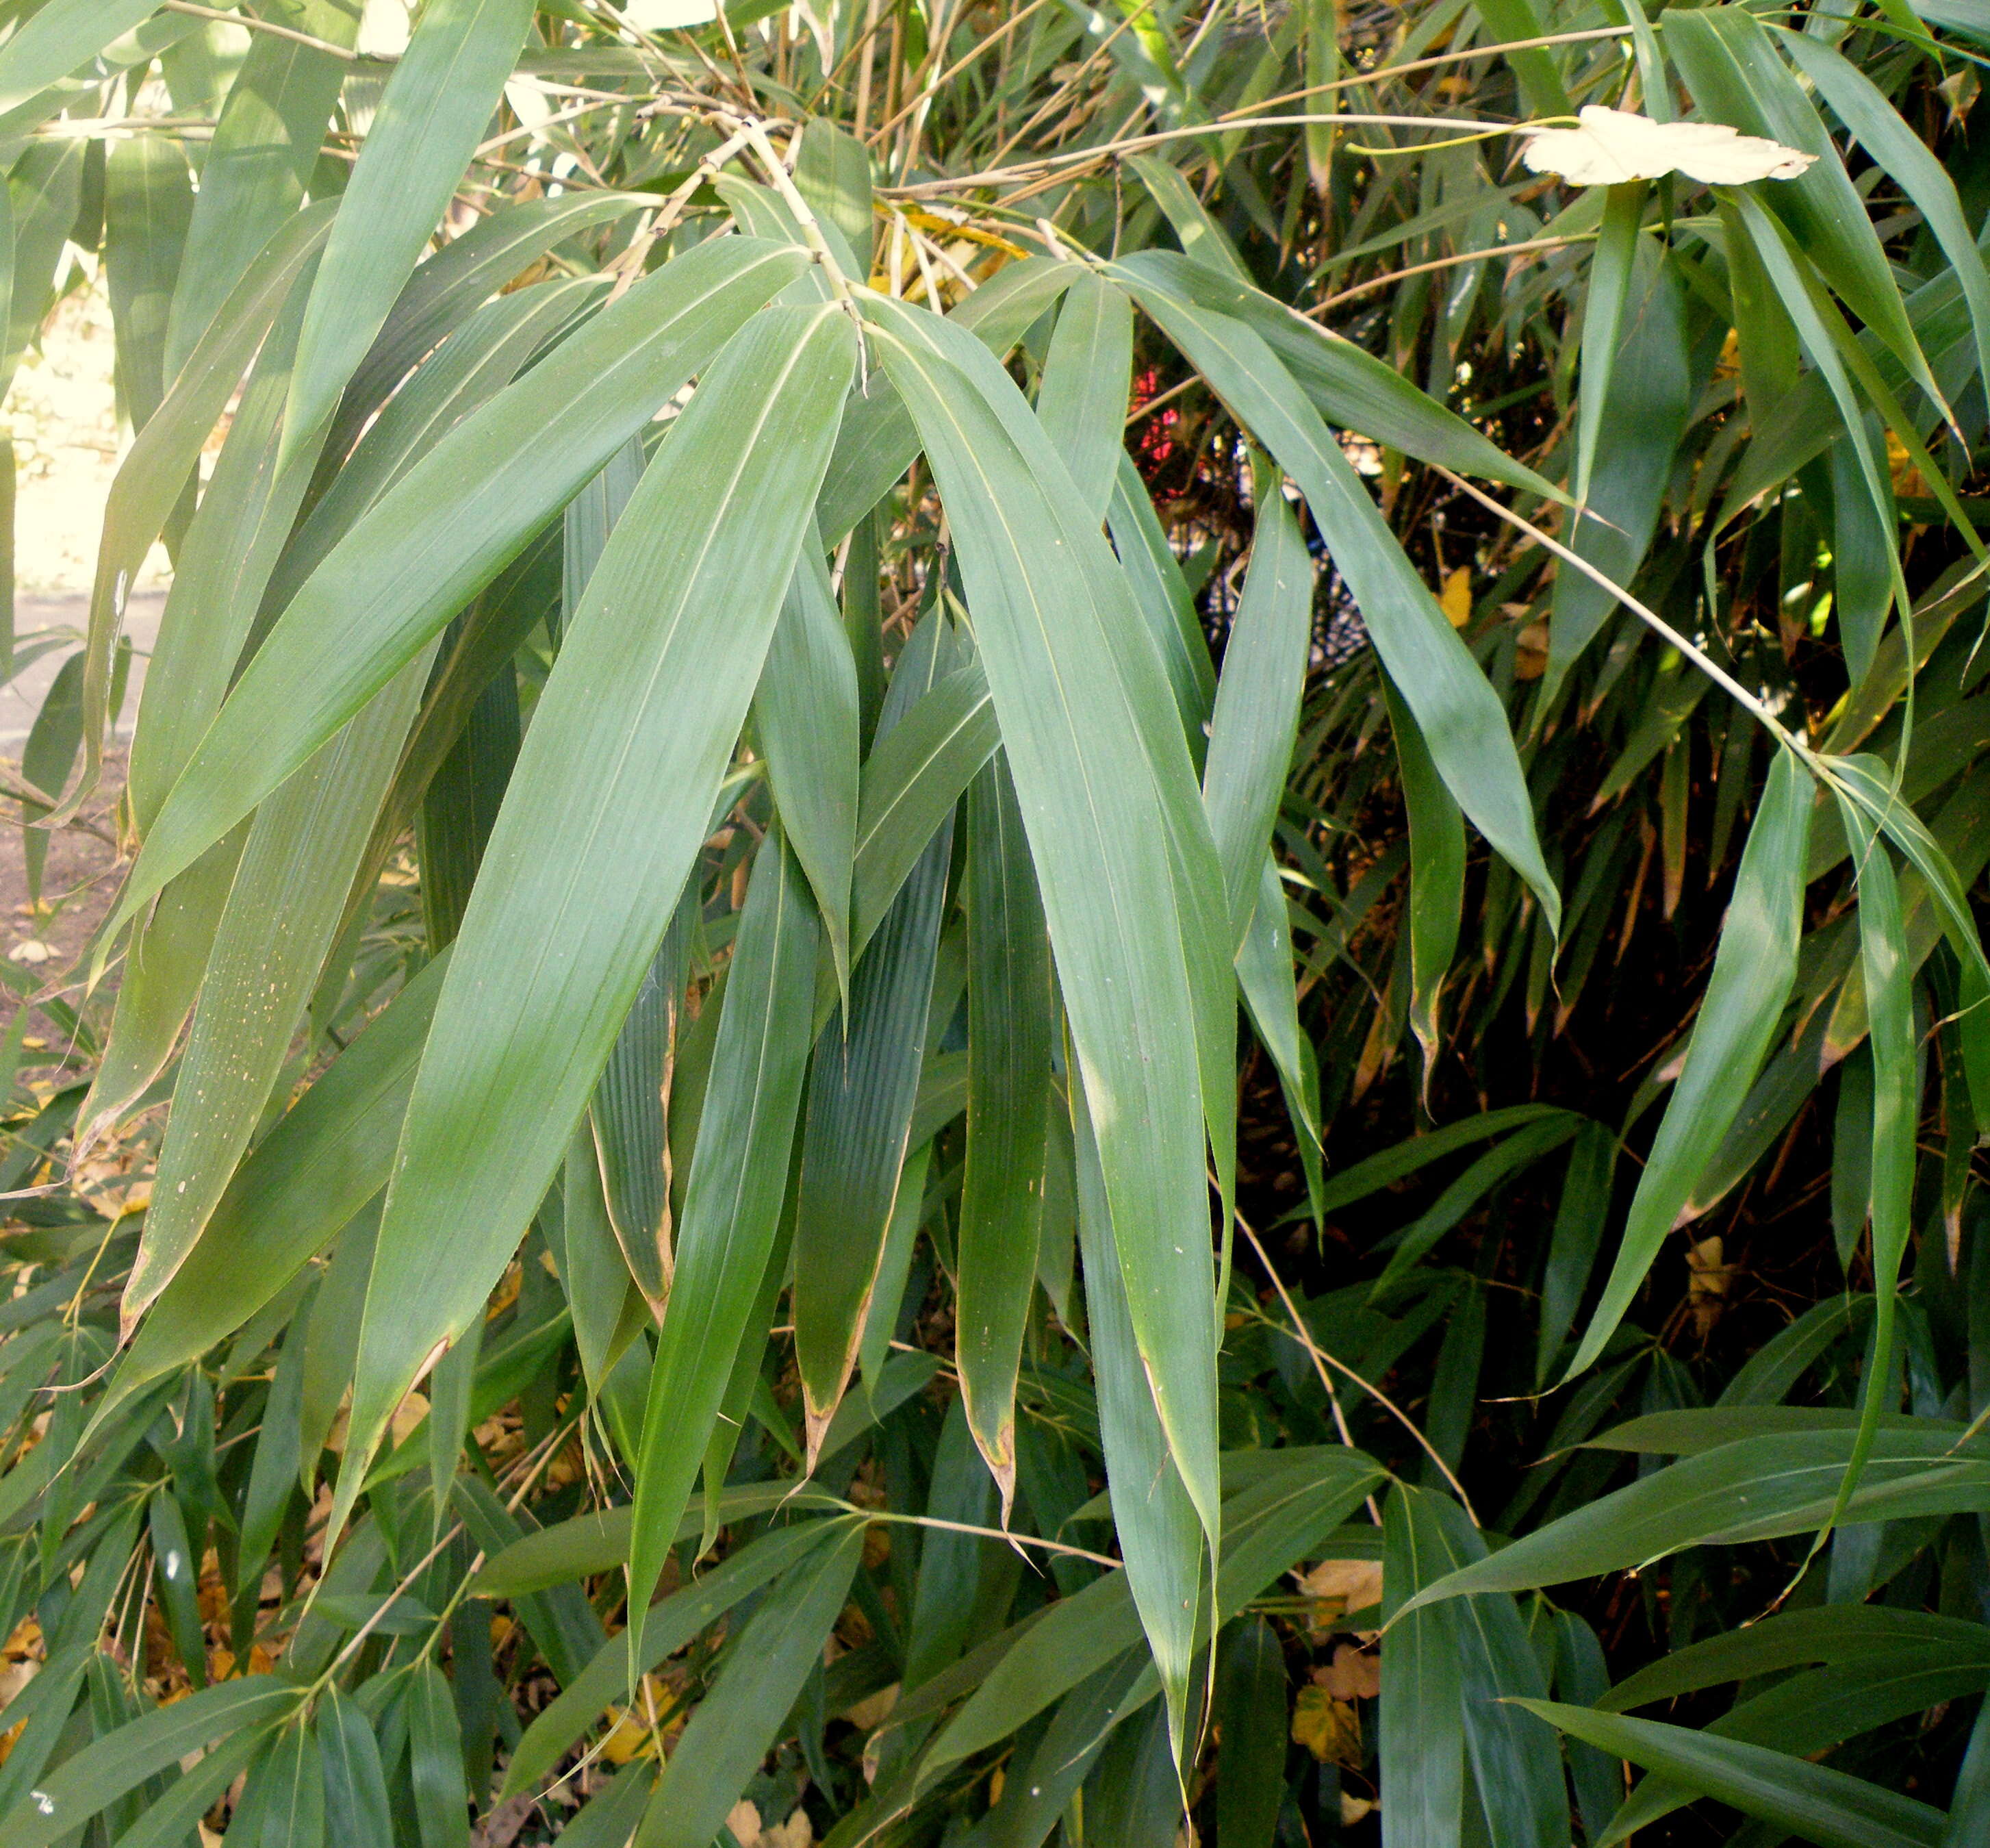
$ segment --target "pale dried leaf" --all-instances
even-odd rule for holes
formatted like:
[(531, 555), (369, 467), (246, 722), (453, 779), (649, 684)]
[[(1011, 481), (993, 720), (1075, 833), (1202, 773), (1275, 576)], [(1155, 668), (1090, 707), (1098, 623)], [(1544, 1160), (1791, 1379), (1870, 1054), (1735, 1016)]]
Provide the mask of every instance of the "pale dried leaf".
[(712, 22), (718, 16), (716, 0), (626, 0), (621, 11), (630, 23), (642, 30), (656, 32), (693, 26)]
[(1530, 129), (1522, 150), (1522, 161), (1533, 172), (1554, 173), (1577, 185), (1613, 185), (1678, 172), (1709, 184), (1737, 185), (1765, 178), (1791, 179), (1799, 176), (1818, 158), (1761, 138), (1745, 136), (1725, 124), (1688, 122), (1659, 123), (1639, 114), (1591, 104), (1580, 110), (1578, 127)]
[(1335, 1699), (1342, 1701), (1378, 1697), (1380, 1690), (1380, 1655), (1344, 1642), (1336, 1646), (1330, 1666), (1314, 1672), (1314, 1680)]
[(1304, 1595), (1335, 1606), (1334, 1615), (1379, 1604), (1382, 1594), (1382, 1568), (1380, 1561), (1370, 1560), (1326, 1560), (1299, 1576), (1299, 1588)]

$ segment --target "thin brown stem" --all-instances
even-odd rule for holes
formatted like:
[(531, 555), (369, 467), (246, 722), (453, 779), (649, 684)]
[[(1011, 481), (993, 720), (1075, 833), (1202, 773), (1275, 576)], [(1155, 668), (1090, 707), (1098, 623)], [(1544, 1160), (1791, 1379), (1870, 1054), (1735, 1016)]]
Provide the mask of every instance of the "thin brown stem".
[(1313, 319), (1343, 304), (1411, 277), (1496, 256), (1509, 256), (1595, 241), (1595, 233), (1584, 233), (1482, 248), (1392, 270), (1329, 296), (1303, 312)]
[[(1419, 1427), (1378, 1388), (1317, 1344), (1255, 1230), (1238, 1214), (1237, 1221), (1263, 1265), (1292, 1323), (1292, 1332), (1309, 1354), (1326, 1390), (1344, 1442), (1353, 1448), (1342, 1415), (1339, 1400), (1324, 1371), (1329, 1365), (1372, 1396), (1409, 1432), (1442, 1475), (1476, 1527), (1480, 1524), (1472, 1504), (1456, 1475)], [(1370, 1512), (1380, 1522), (1370, 1496)]]
[(220, 9), (194, 3), (194, 0), (162, 0), (162, 9), (216, 22), (236, 25), (297, 43), (349, 62), (392, 62), (393, 59), (365, 54), (306, 32), (268, 22), (243, 11)]

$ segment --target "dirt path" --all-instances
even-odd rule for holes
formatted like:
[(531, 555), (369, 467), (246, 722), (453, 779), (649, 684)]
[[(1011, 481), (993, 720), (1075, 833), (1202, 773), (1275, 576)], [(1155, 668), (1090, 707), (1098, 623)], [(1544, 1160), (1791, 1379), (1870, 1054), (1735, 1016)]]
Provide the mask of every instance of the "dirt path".
[[(80, 637), (87, 624), (90, 590), (104, 501), (118, 463), (121, 440), (113, 378), (113, 344), (108, 312), (98, 286), (73, 292), (52, 317), (39, 349), (27, 355), (0, 411), (0, 423), (12, 437), (16, 473), (15, 634), (19, 643), (52, 630)], [(39, 993), (61, 983), (105, 912), (123, 868), (116, 849), (115, 803), (124, 783), (124, 750), (164, 600), (163, 555), (157, 551), (127, 610), (127, 630), (137, 654), (117, 728), (121, 744), (107, 759), (103, 780), (72, 824), (50, 837), (39, 913), (29, 905), (22, 829), (0, 825), (0, 970), (8, 996)], [(66, 645), (40, 657), (0, 688), (0, 759), (15, 769), (52, 681), (73, 647)], [(24, 1076), (53, 1078), (66, 1049), (47, 1015), (32, 1021)], [(11, 1000), (0, 1000), (0, 1010), (11, 1020)]]

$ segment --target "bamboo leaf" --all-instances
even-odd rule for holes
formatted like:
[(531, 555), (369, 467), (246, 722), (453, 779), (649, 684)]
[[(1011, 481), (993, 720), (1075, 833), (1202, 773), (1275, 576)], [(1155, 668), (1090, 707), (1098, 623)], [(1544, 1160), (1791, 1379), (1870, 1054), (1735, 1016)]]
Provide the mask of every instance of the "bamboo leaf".
[(165, 337), (164, 371), (169, 382), (181, 376), (192, 352), (254, 256), (296, 212), (305, 194), (346, 70), (345, 61), (321, 46), (352, 46), (363, 9), (352, 0), (280, 0), (263, 16), (320, 41), (320, 47), (267, 33), (254, 33), (228, 90), (205, 156)]
[(1714, 119), (1819, 157), (1798, 177), (1779, 185), (1764, 199), (1848, 306), (1872, 329), (1937, 407), (1946, 404), (1910, 321), (1862, 198), (1853, 185), (1814, 107), (1776, 54), (1767, 28), (1743, 9), (1730, 7), (1667, 22), (1667, 53), (1696, 98)]
[[(849, 1006), (821, 1028), (811, 1064), (799, 1181), (793, 1298), (796, 1364), (801, 1377), (810, 1465), (852, 1374), (892, 1222), (919, 1085), (952, 846), (950, 815), (925, 848), (853, 970)], [(936, 610), (923, 620), (902, 654), (878, 724), (882, 742), (945, 671), (954, 653), (949, 626)]]
[(786, 836), (808, 875), (837, 970), (840, 992), (847, 999), (850, 976), (851, 885), (858, 831), (861, 725), (856, 664), (834, 601), (818, 543), (807, 542), (777, 623), (755, 703), (756, 724)]
[(186, 1756), (276, 1716), (297, 1702), (298, 1690), (268, 1675), (224, 1682), (151, 1711), (106, 1738), (92, 1742), (42, 1780), (32, 1799), (9, 1819), (10, 1840), (24, 1848), (46, 1848), (151, 1776)]
[(175, 1092), (175, 1104), (160, 1157), (155, 1197), (120, 1310), (125, 1333), (163, 1289), (199, 1240), (226, 1187), (289, 1052), (291, 1040), (339, 923), (350, 888), (422, 691), (426, 663), (416, 663), (257, 813), (222, 916)]
[(301, 454), (325, 433), (348, 382), (386, 320), (481, 139), (531, 25), (532, 0), (429, 0), (406, 52), (393, 69), (343, 196), (300, 337), (297, 371), (285, 415), (280, 460)]
[(1625, 1717), (1545, 1700), (1526, 1700), (1519, 1704), (1577, 1738), (1646, 1767), (1676, 1776), (1694, 1790), (1832, 1848), (1940, 1848), (1945, 1818), (1940, 1810), (1876, 1785), (1758, 1745), (1719, 1738), (1685, 1727)]
[(1283, 1777), (1287, 1707), (1287, 1679), (1283, 1653), (1275, 1632), (1265, 1618), (1246, 1616), (1227, 1628), (1219, 1646), (1213, 1717), (1230, 1752), (1217, 1780), (1217, 1824), (1220, 1839), (1234, 1848), (1271, 1848), (1285, 1789)]
[(163, 138), (145, 136), (118, 143), (106, 156), (105, 257), (117, 347), (117, 384), (134, 430), (141, 428), (162, 399), (169, 375), (165, 369), (167, 318), (195, 199), (185, 155)]
[(1416, 722), (1387, 678), (1383, 683), (1388, 701), (1409, 827), (1411, 865), (1410, 900), (1411, 991), (1409, 1022), (1423, 1051), (1425, 1096), (1441, 1043), (1438, 1014), (1442, 988), (1455, 955), (1461, 926), (1466, 851), (1462, 812), (1438, 773)]
[(1190, 1709), (1190, 1687), (1197, 1624), (1207, 1621), (1207, 1581), (1197, 1511), (1173, 1462), (1136, 1339), (1112, 1242), (1114, 1228), (1092, 1123), (1083, 1099), (1073, 1097), (1072, 1123), (1077, 1156), (1078, 1217), (1100, 1425), (1126, 1581), (1166, 1700), (1177, 1763), (1183, 1761), (1187, 1736), (1199, 1717)]
[[(1695, 1455), (1552, 1522), (1482, 1561), (1465, 1566), (1418, 1595), (1413, 1605), (1480, 1591), (1516, 1591), (1642, 1565), (1688, 1544), (1731, 1544), (1815, 1530), (1829, 1514), (1858, 1434), (1852, 1428), (1744, 1437)], [(1958, 1449), (1954, 1432), (1882, 1427), (1860, 1484), (1844, 1512), (1847, 1522), (1975, 1508), (1985, 1495), (1990, 1468), (1973, 1448)]]
[(1232, 623), (1211, 721), (1203, 795), (1222, 868), (1234, 941), (1241, 943), (1258, 901), (1264, 859), (1292, 753), (1312, 637), (1314, 572), (1279, 478), (1268, 468), (1258, 472), (1258, 509), (1251, 565)]
[(1777, 756), (1744, 854), (1709, 984), (1681, 1073), (1642, 1176), (1611, 1272), (1569, 1371), (1571, 1376), (1592, 1364), (1625, 1314), (1665, 1239), (1686, 1208), (1709, 1153), (1739, 1111), (1770, 1045), (1795, 978), (1812, 790), (1805, 774), (1790, 752)]
[(660, 1329), (636, 1483), (635, 1541), (628, 1553), (631, 1583), (640, 1599), (654, 1584), (688, 1504), (736, 1354), (740, 1351), (774, 1243), (790, 1168), (790, 1149), (808, 1055), (817, 924), (792, 858), (778, 834), (762, 844), (742, 918), (678, 1231), (677, 1285)]
[(318, 1080), (243, 1163), (212, 1214), (205, 1236), (153, 1306), (128, 1348), (97, 1415), (101, 1418), (144, 1385), (194, 1359), (255, 1316), (385, 1185), (406, 1106), (447, 961), (433, 960)]
[(331, 227), (329, 211), (314, 206), (286, 220), (243, 275), (202, 337), (183, 372), (124, 458), (108, 494), (90, 606), (84, 698), (86, 766), (81, 783), (56, 812), (64, 820), (93, 786), (100, 766), (115, 651), (127, 597), (146, 555), (167, 524), (208, 437), (234, 393), (244, 369)]
[(1510, 458), (1470, 424), (1423, 392), (1395, 369), (1350, 341), (1326, 331), (1276, 300), (1207, 266), (1166, 252), (1143, 252), (1116, 266), (1141, 305), (1149, 306), (1143, 283), (1207, 313), (1241, 321), (1266, 342), (1305, 396), (1328, 421), (1429, 461), (1557, 501), (1566, 498), (1543, 477)]
[(422, 1848), (468, 1848), (470, 1840), (460, 1725), (449, 1684), (432, 1661), (424, 1660), (415, 1670), (408, 1693), (409, 1768)]
[(156, 10), (158, 0), (51, 0), (25, 22), (0, 49), (0, 114), (10, 111), (93, 59)]
[(711, 1693), (699, 1706), (672, 1754), (634, 1839), (637, 1848), (708, 1848), (820, 1656), (824, 1641), (844, 1603), (862, 1552), (864, 1528), (853, 1521), (834, 1541), (794, 1567), (759, 1606), (735, 1639)]
[[(607, 460), (800, 267), (796, 254), (727, 239), (705, 245), (647, 279), (453, 430), (362, 518), (298, 592), (236, 685), (154, 826), (121, 899), (118, 918), (128, 916), (305, 762), (405, 665)], [(521, 427), (545, 431), (545, 439), (521, 450), (515, 438)], [(131, 452), (134, 459), (167, 420), (164, 409)], [(205, 362), (186, 376), (206, 377)]]
[(331, 1840), (340, 1842), (386, 1842), (392, 1838), (394, 1827), (375, 1735), (365, 1714), (334, 1685), (325, 1691), (317, 1733), (323, 1763), (327, 1830)]
[[(854, 353), (848, 320), (832, 310), (770, 310), (728, 345), (673, 428), (606, 550), (535, 715), (451, 963), (409, 1110), (370, 1290), (339, 1513), (341, 1524), (386, 1418), (440, 1344), (460, 1334), (503, 1268), (555, 1167), (682, 889), (739, 730), (828, 455)], [(642, 593), (666, 586), (660, 611)], [(620, 902), (600, 902), (611, 878)]]
[(1380, 657), (1417, 719), (1446, 784), (1477, 828), (1533, 888), (1554, 929), (1559, 919), (1560, 897), (1541, 858), (1530, 803), (1500, 702), (1386, 526), (1368, 493), (1316, 413), (1296, 394), (1276, 356), (1250, 326), (1210, 313), (1158, 287), (1142, 287), (1133, 281), (1143, 305), (1300, 487), (1329, 551), (1360, 608)]
[(1065, 294), (1049, 345), (1036, 409), (1047, 434), (1065, 460), (1088, 518), (1102, 523), (1111, 498), (1122, 442), (1133, 352), (1133, 306), (1122, 290), (1088, 273), (1074, 280)]
[(912, 414), (949, 508), (977, 636), (1031, 847), (1101, 1158), (1132, 1320), (1169, 1444), (1207, 1533), (1216, 1528), (1213, 1277), (1200, 1157), (1204, 1090), (1214, 1076), (1199, 1010), (1211, 980), (1211, 899), (1220, 905), (1220, 876), (1183, 883), (1169, 860), (1170, 846), (1214, 860), (1178, 725), (1159, 731), (1153, 715), (1173, 707), (1155, 658), (1129, 654), (1138, 628), (1103, 546), (1072, 515), (1078, 491), (1017, 399), (987, 350), (936, 321), (929, 328), (896, 311), (880, 327), (885, 365)]
[(1839, 118), (1913, 199), (1943, 250), (1968, 307), (1982, 375), (1990, 378), (1990, 277), (1949, 175), (1868, 76), (1825, 42), (1775, 27), (1774, 36)]
[(941, 677), (885, 735), (879, 736), (863, 769), (856, 827), (851, 891), (853, 951), (861, 953), (936, 831), (998, 747), (1000, 737), (992, 697), (980, 666), (971, 661)]
[(958, 1235), (957, 1359), (968, 1423), (1001, 1492), (1005, 1524), (1014, 1492), (1014, 1407), (1017, 1377), (1035, 1276), (1046, 1169), (1054, 1019), (1051, 968), (1041, 910), (1014, 788), (1000, 758), (978, 775), (968, 795), (966, 892), (968, 919), (969, 1085), (967, 1142)]
[(610, 1235), (653, 1315), (660, 1313), (670, 1291), (672, 1262), (665, 1129), (666, 1103), (677, 1020), (688, 977), (695, 900), (688, 891), (677, 911), (616, 1038), (590, 1104), (586, 1138)]

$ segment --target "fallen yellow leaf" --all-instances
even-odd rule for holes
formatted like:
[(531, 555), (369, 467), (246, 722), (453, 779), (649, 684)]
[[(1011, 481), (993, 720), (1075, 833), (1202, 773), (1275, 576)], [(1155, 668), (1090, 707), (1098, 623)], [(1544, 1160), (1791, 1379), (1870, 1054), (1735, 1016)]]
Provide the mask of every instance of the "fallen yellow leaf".
[(1311, 1682), (1300, 1690), (1293, 1709), (1290, 1737), (1322, 1763), (1333, 1762), (1351, 1766), (1360, 1763), (1361, 1749), (1358, 1713), (1351, 1703), (1335, 1700), (1324, 1687)]
[(1465, 627), (1472, 616), (1471, 572), (1469, 566), (1456, 566), (1445, 576), (1439, 600), (1441, 607), (1454, 629)]

